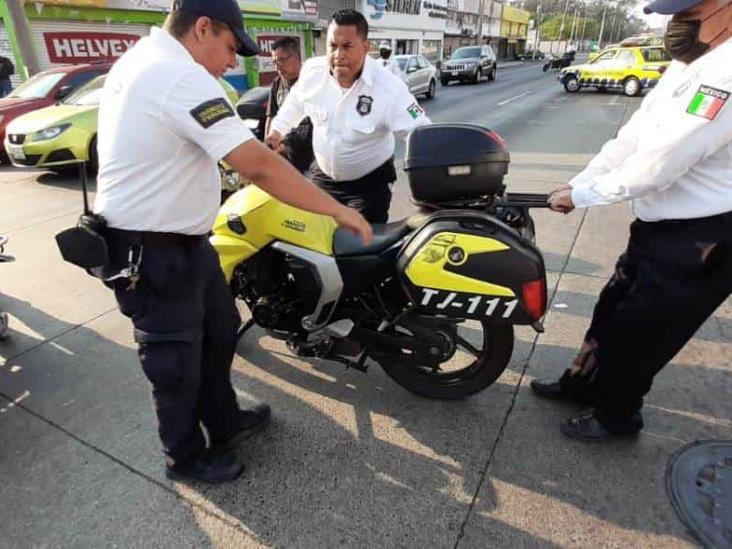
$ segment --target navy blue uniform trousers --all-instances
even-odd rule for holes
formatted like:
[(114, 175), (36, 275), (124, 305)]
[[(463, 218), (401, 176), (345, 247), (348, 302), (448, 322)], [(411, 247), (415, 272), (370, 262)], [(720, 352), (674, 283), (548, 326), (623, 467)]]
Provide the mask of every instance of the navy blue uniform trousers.
[[(230, 377), (240, 318), (215, 252), (206, 237), (200, 236), (182, 242), (143, 244), (141, 278), (135, 289), (130, 289), (128, 280), (122, 279), (112, 283), (121, 312), (132, 320), (142, 368), (151, 384), (155, 409), (159, 424), (159, 436), (170, 465), (184, 463), (195, 458), (206, 446), (202, 424), (212, 440), (224, 440), (235, 434), (239, 410)], [(112, 231), (109, 240), (113, 264), (125, 266), (129, 247), (139, 239), (134, 232)]]
[(566, 372), (561, 381), (562, 389), (579, 400), (597, 406), (596, 415), (606, 425), (627, 421), (642, 407), (644, 397), (650, 390), (654, 376), (679, 352), (701, 326), (732, 292), (732, 212), (712, 217), (673, 221), (651, 222), (635, 221), (631, 227), (631, 235), (626, 252), (618, 260), (614, 275), (600, 294), (586, 338), (597, 343), (595, 368), (579, 376)]

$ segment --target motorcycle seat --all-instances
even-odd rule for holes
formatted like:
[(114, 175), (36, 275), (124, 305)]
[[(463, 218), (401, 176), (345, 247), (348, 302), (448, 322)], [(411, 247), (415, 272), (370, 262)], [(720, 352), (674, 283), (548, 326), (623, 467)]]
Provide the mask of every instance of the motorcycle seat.
[(375, 224), (372, 226), (373, 230), (373, 237), (372, 241), (368, 246), (364, 245), (360, 237), (346, 229), (340, 228), (336, 230), (333, 243), (334, 255), (338, 257), (366, 255), (374, 255), (378, 254), (400, 239), (408, 234), (411, 230), (408, 224), (408, 220), (403, 220), (385, 224)]

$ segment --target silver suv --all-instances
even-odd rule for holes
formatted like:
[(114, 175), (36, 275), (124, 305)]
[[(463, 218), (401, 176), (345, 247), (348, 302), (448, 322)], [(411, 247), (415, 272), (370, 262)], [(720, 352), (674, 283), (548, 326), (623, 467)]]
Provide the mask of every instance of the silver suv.
[(495, 80), (497, 71), (496, 61), (496, 57), (491, 47), (487, 45), (469, 46), (459, 48), (455, 50), (450, 58), (443, 66), (441, 72), (441, 84), (447, 86), (452, 80), (458, 80), (461, 82), (471, 82), (475, 84), (486, 78), (490, 81)]

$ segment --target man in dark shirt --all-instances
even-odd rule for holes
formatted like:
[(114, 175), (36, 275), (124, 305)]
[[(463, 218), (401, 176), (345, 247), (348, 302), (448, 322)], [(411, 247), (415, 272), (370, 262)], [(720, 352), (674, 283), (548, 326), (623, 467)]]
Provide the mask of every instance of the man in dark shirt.
[(0, 98), (5, 97), (11, 93), (12, 89), (12, 85), (10, 77), (15, 73), (15, 68), (11, 60), (4, 56), (0, 56)]

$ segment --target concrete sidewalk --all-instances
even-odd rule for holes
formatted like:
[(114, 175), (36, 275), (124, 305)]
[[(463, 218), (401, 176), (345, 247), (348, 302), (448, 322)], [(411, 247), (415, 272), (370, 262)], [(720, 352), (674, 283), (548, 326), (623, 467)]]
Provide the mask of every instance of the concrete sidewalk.
[[(627, 238), (630, 210), (623, 205), (563, 216), (540, 210), (536, 215), (540, 246), (546, 256), (552, 302), (543, 336), (521, 327), (510, 366), (493, 387), (463, 402), (438, 402), (417, 398), (401, 389), (374, 364), (367, 375), (333, 364), (295, 359), (281, 343), (253, 330), (240, 343), (232, 377), (242, 405), (264, 400), (274, 407), (274, 423), (241, 451), (248, 468), (238, 482), (214, 488), (173, 483), (164, 479), (148, 385), (137, 363), (130, 325), (116, 310), (111, 295), (97, 282), (59, 259), (52, 236), (73, 223), (81, 206), (77, 183), (53, 174), (2, 169), (0, 173), (0, 193), (4, 201), (0, 230), (12, 237), (7, 251), (17, 256), (17, 263), (0, 266), (0, 307), (11, 312), (12, 335), (0, 347), (0, 547), (337, 547), (689, 547), (694, 545), (668, 504), (662, 476), (670, 453), (695, 439), (732, 438), (732, 366), (732, 303), (726, 302), (658, 379), (645, 408), (646, 428), (638, 440), (586, 446), (560, 437), (558, 423), (578, 408), (539, 400), (527, 389), (531, 378), (557, 376), (570, 361), (589, 322), (593, 304)], [(604, 103), (615, 119), (599, 134), (596, 119), (591, 128), (561, 114), (566, 97), (558, 92), (554, 99), (537, 98), (537, 113), (528, 113), (522, 123), (504, 123), (499, 129), (513, 138), (510, 189), (547, 192), (577, 173), (628, 112), (628, 100), (581, 94), (572, 105)], [(577, 152), (567, 155), (547, 136), (552, 132), (578, 139)], [(393, 214), (408, 213), (403, 176), (398, 183)], [(550, 125), (559, 119), (578, 124), (573, 134)]]

